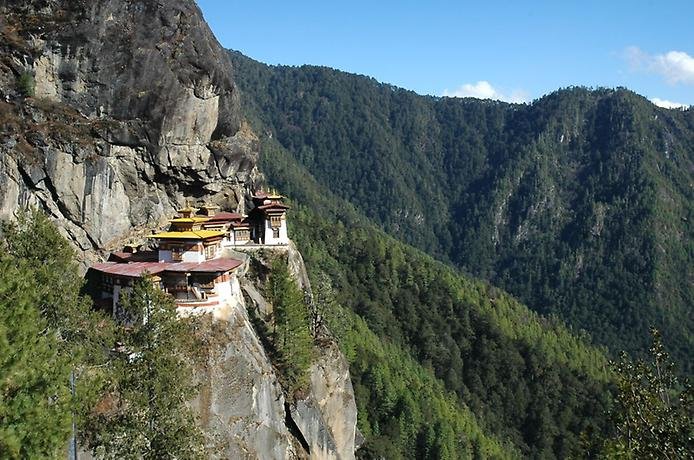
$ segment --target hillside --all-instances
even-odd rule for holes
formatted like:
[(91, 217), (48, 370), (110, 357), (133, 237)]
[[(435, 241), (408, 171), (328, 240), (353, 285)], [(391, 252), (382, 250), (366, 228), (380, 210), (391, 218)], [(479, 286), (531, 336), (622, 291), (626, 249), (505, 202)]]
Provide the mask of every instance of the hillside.
[[(604, 349), (592, 345), (578, 327), (588, 328), (602, 343), (639, 349), (648, 339), (639, 333), (654, 316), (681, 354), (689, 351), (690, 237), (689, 233), (692, 114), (658, 111), (630, 92), (562, 91), (530, 107), (423, 97), (367, 79), (322, 68), (270, 68), (221, 48), (192, 0), (0, 1), (0, 220), (13, 221), (27, 205), (43, 210), (1, 227), (0, 340), (11, 353), (1, 353), (0, 458), (62, 457), (76, 418), (80, 445), (115, 458), (353, 458), (363, 433), (359, 458), (561, 458), (594, 456), (611, 429), (608, 421), (613, 385)], [(218, 313), (219, 322), (178, 321), (173, 301), (148, 281), (135, 288), (132, 326), (96, 311), (84, 296), (80, 270), (126, 241), (140, 240), (186, 204), (212, 204), (242, 213), (250, 193), (268, 182), (292, 199), (288, 219), (293, 246), (241, 256), (236, 300)], [(670, 163), (662, 162), (639, 139), (660, 132)], [(627, 155), (620, 145), (623, 126), (639, 155)], [(164, 330), (149, 312), (152, 298), (160, 305)], [(68, 375), (78, 375), (76, 397), (71, 396)], [(297, 329), (278, 326), (281, 310)], [(614, 304), (617, 289), (631, 289), (620, 304)], [(584, 116), (595, 132), (583, 133)], [(618, 327), (630, 328), (623, 338), (616, 337)], [(601, 331), (586, 319), (606, 324)]]
[[(470, 277), (391, 237), (370, 223), (351, 205), (320, 185), (273, 139), (262, 144), (262, 169), (300, 202), (311, 202), (311, 206), (297, 205), (289, 227), (304, 257), (315, 288), (321, 296), (321, 275), (328, 279), (335, 301), (322, 309), (349, 359), (359, 414), (359, 427), (366, 436), (365, 458), (377, 458), (387, 452), (409, 458), (418, 451), (411, 444), (420, 438), (451, 446), (450, 417), (442, 424), (440, 412), (432, 416), (430, 406), (441, 398), (410, 393), (409, 385), (419, 385), (411, 373), (412, 366), (403, 356), (416, 358), (415, 373), (429, 373), (474, 415), (480, 426), (505, 444), (506, 452), (513, 457), (562, 457), (593, 454), (606, 432), (611, 383), (604, 353), (587, 345), (584, 337), (576, 338), (556, 319), (541, 318), (501, 290)], [(426, 426), (441, 425), (441, 432), (407, 435), (417, 428), (419, 419), (434, 417)], [(488, 441), (473, 443), (472, 455), (491, 450)], [(336, 304), (348, 312), (331, 317)], [(372, 338), (389, 345), (385, 354)]]
[[(306, 172), (388, 233), (442, 260), (504, 288), (541, 314), (555, 314), (576, 330), (586, 330), (598, 344), (638, 354), (647, 349), (649, 326), (661, 328), (666, 343), (688, 372), (692, 372), (691, 355), (694, 340), (692, 268), (694, 264), (692, 245), (694, 146), (694, 112), (659, 109), (629, 90), (591, 90), (576, 88), (558, 91), (525, 106), (488, 101), (428, 97), (380, 83), (372, 79), (320, 67), (266, 66), (232, 51), (245, 110), (267, 137), (272, 137)], [(279, 169), (268, 178), (300, 192), (301, 183), (291, 183)], [(316, 205), (316, 198), (302, 193), (303, 203)]]

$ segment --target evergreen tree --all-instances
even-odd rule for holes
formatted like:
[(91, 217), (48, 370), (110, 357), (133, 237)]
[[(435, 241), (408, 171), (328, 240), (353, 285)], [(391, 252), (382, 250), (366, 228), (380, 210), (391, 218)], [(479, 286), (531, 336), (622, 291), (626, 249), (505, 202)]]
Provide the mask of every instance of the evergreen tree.
[(119, 342), (114, 350), (109, 371), (109, 381), (106, 393), (91, 415), (88, 430), (88, 443), (95, 453), (106, 458), (189, 459), (204, 457), (204, 439), (186, 402), (195, 396), (191, 365), (185, 356), (192, 331), (190, 321), (177, 319), (175, 306), (172, 299), (153, 285), (151, 279), (146, 276), (135, 282), (131, 292), (123, 296), (122, 304), (131, 321), (118, 327)]
[(32, 458), (57, 458), (67, 445), (71, 426), (71, 399), (68, 386), (71, 367), (67, 358), (59, 353), (56, 337), (48, 327), (37, 306), (42, 300), (43, 290), (32, 276), (32, 270), (19, 261), (3, 256), (0, 262), (0, 458), (7, 459)]
[(18, 211), (16, 220), (4, 221), (1, 226), (3, 241), (2, 250), (16, 260), (25, 262), (41, 295), (37, 297), (37, 305), (51, 330), (56, 334), (63, 352), (70, 355), (75, 362), (83, 358), (99, 363), (103, 358), (103, 349), (111, 341), (108, 317), (92, 310), (90, 298), (80, 295), (84, 280), (80, 274), (75, 251), (43, 212), (36, 209)]
[[(103, 366), (108, 358), (107, 352), (113, 341), (113, 324), (112, 319), (101, 312), (93, 310), (91, 300), (80, 293), (85, 281), (80, 274), (75, 251), (44, 212), (36, 209), (18, 210), (15, 220), (3, 221), (0, 227), (3, 239), (0, 248), (8, 257), (25, 267), (27, 276), (35, 281), (33, 288), (36, 294), (35, 305), (45, 323), (46, 333), (54, 336), (57, 352), (70, 362), (75, 379), (76, 393), (73, 410), (79, 428), (83, 425), (84, 418), (98, 398), (104, 378)], [(59, 383), (68, 387), (70, 381), (66, 380)]]
[(272, 337), (273, 345), (277, 353), (278, 362), (284, 382), (290, 394), (304, 386), (307, 382), (307, 370), (311, 363), (313, 342), (311, 334), (308, 310), (304, 298), (295, 281), (290, 275), (286, 261), (277, 259), (273, 264), (267, 291), (273, 306), (274, 324)]

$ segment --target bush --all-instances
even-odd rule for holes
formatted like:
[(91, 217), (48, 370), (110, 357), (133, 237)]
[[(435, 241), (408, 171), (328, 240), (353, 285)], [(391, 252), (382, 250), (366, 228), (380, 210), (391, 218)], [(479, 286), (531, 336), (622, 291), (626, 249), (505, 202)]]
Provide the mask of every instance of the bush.
[(33, 75), (28, 70), (19, 75), (17, 82), (18, 90), (26, 97), (33, 97), (35, 93), (35, 80)]

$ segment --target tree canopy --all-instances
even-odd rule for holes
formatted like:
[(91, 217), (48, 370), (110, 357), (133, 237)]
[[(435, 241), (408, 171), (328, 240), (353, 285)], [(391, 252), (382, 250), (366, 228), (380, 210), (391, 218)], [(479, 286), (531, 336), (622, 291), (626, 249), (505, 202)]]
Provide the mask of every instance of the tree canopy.
[(653, 343), (650, 349), (650, 361), (640, 360), (634, 362), (625, 353), (619, 362), (613, 364), (617, 377), (618, 390), (613, 411), (613, 423), (615, 424), (617, 436), (607, 439), (604, 452), (607, 457), (635, 459), (679, 459), (688, 458), (694, 451), (694, 392), (688, 380), (681, 381), (675, 371), (675, 365), (670, 359), (664, 348), (660, 334), (657, 330), (652, 330)]
[(152, 284), (147, 275), (135, 282), (131, 291), (124, 294), (122, 304), (129, 321), (117, 325), (118, 342), (110, 354), (105, 391), (88, 419), (86, 437), (90, 448), (105, 458), (183, 459), (204, 458), (204, 439), (186, 402), (195, 395), (191, 364), (185, 356), (191, 343), (189, 338), (191, 331), (188, 322), (177, 318), (176, 309), (172, 299)]
[[(694, 167), (694, 110), (675, 111), (658, 108), (642, 97), (626, 90), (571, 88), (554, 92), (528, 105), (455, 98), (423, 96), (360, 76), (316, 66), (268, 66), (231, 52), (247, 115), (253, 121), (263, 143), (262, 167), (270, 181), (299, 202), (318, 210), (339, 199), (394, 237), (512, 293), (537, 312), (556, 315), (576, 330), (586, 330), (596, 343), (607, 346), (615, 357), (623, 348), (633, 354), (647, 353), (649, 326), (657, 326), (685, 373), (692, 371), (694, 285), (690, 282), (693, 275), (694, 195), (691, 186)], [(291, 168), (300, 168), (302, 174), (292, 177)]]
[(307, 372), (313, 356), (313, 339), (310, 329), (309, 313), (303, 294), (289, 272), (286, 260), (279, 258), (272, 263), (270, 276), (266, 290), (273, 309), (272, 343), (274, 347), (283, 382), (290, 395), (295, 391), (307, 386), (308, 380)]
[[(83, 280), (79, 273), (75, 253), (44, 213), (35, 210), (19, 213), (15, 221), (3, 222), (0, 263), (0, 458), (57, 458), (65, 455), (74, 420), (80, 442), (106, 458), (201, 458), (204, 454), (202, 435), (185, 403), (195, 396), (189, 354), (193, 350), (194, 320), (178, 321), (172, 300), (146, 280), (140, 280), (124, 298), (131, 323), (115, 323), (112, 318), (92, 309), (90, 300), (81, 295)], [(71, 374), (76, 383), (74, 397), (71, 393)]]
[(62, 354), (55, 334), (47, 328), (47, 322), (38, 307), (42, 300), (42, 290), (36, 281), (31, 270), (22, 262), (4, 256), (0, 258), (0, 457), (9, 459), (32, 458), (57, 458), (66, 447), (71, 430), (71, 416), (72, 400), (68, 386), (71, 369), (69, 358)]

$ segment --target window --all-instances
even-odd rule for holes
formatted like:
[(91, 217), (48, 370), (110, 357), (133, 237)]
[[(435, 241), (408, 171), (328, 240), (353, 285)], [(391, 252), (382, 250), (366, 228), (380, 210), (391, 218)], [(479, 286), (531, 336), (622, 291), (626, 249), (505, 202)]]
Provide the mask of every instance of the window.
[(281, 216), (270, 216), (270, 224), (272, 228), (279, 228), (281, 225)]
[(280, 235), (280, 233), (279, 228), (273, 228), (273, 238), (278, 239)]
[(250, 237), (249, 232), (249, 230), (239, 230), (235, 232), (235, 235), (236, 241), (248, 241)]
[(217, 245), (209, 245), (205, 247), (205, 258), (207, 259), (211, 259), (215, 257), (217, 250)]

